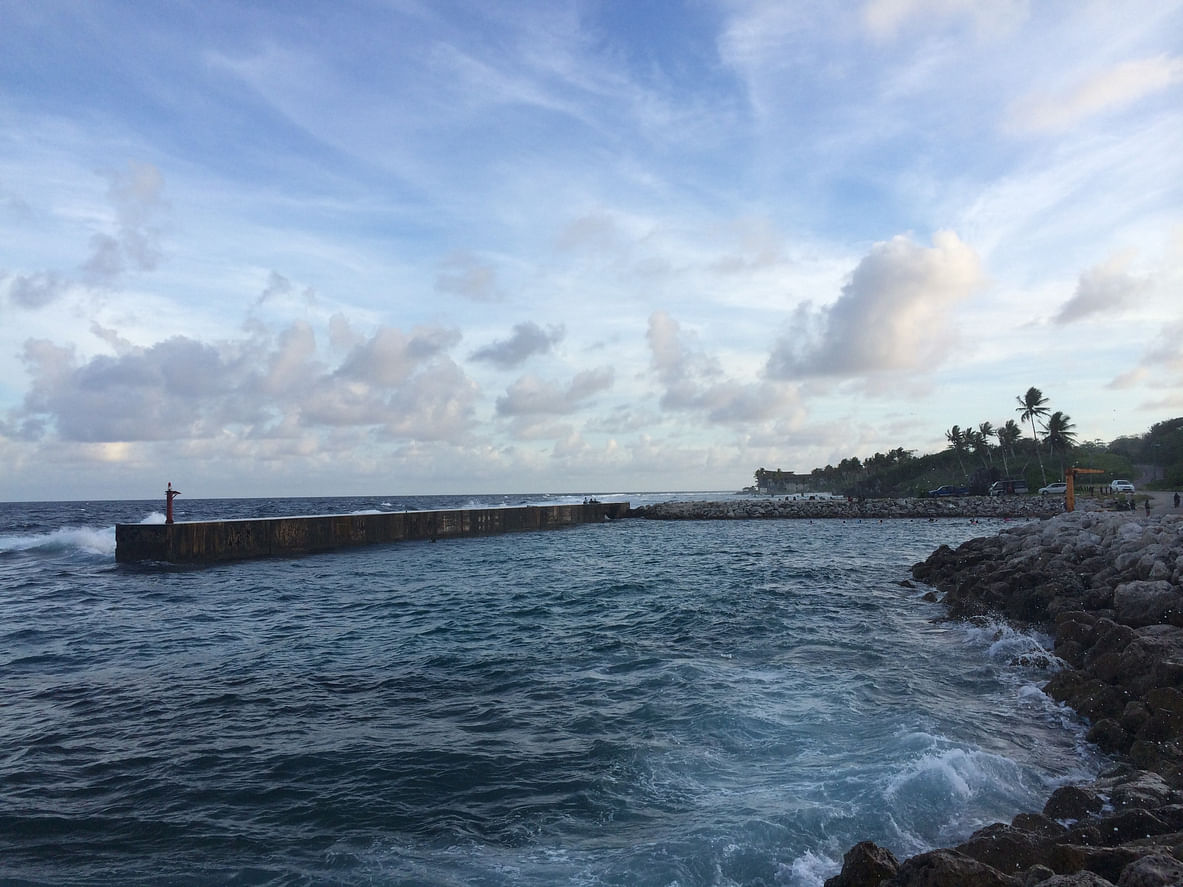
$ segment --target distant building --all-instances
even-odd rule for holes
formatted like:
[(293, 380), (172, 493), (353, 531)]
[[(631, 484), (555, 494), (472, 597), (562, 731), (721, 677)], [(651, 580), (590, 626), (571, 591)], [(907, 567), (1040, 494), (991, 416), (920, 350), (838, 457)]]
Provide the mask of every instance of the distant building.
[(771, 470), (760, 468), (755, 472), (756, 490), (763, 493), (772, 494), (793, 494), (807, 492), (812, 478), (808, 475), (798, 475), (794, 472), (779, 469)]

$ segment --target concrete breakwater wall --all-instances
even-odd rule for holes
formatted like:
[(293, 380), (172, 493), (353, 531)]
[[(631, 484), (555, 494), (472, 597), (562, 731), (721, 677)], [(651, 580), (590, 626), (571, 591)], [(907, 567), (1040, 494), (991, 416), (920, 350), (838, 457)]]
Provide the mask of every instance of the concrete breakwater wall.
[[(971, 496), (932, 498), (890, 498), (855, 500), (840, 498), (797, 498), (668, 502), (640, 507), (629, 511), (632, 517), (667, 520), (758, 519), (857, 519), (981, 517), (1010, 518), (1039, 518), (1050, 517), (1063, 512), (1064, 499), (1058, 496)], [(1078, 501), (1078, 508), (1085, 504)]]
[(116, 526), (116, 560), (120, 562), (155, 561), (178, 563), (200, 563), (317, 553), (362, 545), (417, 540), (431, 540), (552, 529), (625, 517), (629, 511), (629, 503), (592, 503), (586, 504), (314, 516), (155, 524), (120, 524)]

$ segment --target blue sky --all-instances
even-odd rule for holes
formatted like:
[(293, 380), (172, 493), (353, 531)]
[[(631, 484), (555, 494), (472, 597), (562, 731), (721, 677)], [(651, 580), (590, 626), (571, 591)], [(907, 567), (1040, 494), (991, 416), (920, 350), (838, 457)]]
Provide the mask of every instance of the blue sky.
[(759, 466), (799, 471), (900, 446), (925, 452), (943, 448), (945, 429), (1015, 418), (1015, 397), (1034, 384), (1071, 417), (1081, 438), (1110, 440), (1183, 412), (1183, 3), (986, 0), (516, 2), (73, 2), (0, 0), (0, 499), (155, 497), (168, 480), (191, 496), (739, 489)]

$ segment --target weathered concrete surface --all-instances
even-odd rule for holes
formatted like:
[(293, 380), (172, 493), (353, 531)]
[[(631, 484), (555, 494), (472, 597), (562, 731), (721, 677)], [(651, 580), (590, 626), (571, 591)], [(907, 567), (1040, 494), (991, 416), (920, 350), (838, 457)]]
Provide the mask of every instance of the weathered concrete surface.
[(361, 545), (414, 540), (430, 540), (551, 529), (626, 517), (629, 511), (629, 503), (593, 503), (583, 504), (346, 515), (309, 516), (163, 524), (120, 524), (116, 526), (116, 560), (121, 562), (158, 561), (178, 563), (211, 562), (316, 553)]

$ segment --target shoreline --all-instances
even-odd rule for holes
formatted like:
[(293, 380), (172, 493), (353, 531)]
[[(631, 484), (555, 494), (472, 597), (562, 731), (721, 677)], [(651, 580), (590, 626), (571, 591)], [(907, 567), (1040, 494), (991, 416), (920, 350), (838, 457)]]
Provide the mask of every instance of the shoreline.
[(950, 620), (1000, 616), (1013, 623), (1050, 632), (1063, 667), (1044, 685), (1044, 693), (1072, 708), (1090, 727), (1087, 739), (1115, 757), (1117, 765), (1090, 784), (1064, 786), (1053, 793), (1041, 812), (1018, 813), (1010, 822), (985, 826), (956, 847), (929, 851), (899, 862), (891, 852), (870, 842), (858, 843), (845, 854), (841, 873), (827, 880), (826, 887), (1015, 887), (1178, 887), (1183, 884), (1183, 516), (1167, 502), (1166, 513), (1080, 511), (1003, 528), (994, 535), (972, 539), (953, 549), (943, 545), (911, 570), (914, 578), (940, 592)]
[[(826, 519), (898, 519), (987, 518), (1035, 519), (1048, 518), (1063, 513), (1064, 501), (1061, 496), (980, 496), (925, 498), (910, 497), (861, 499), (797, 497), (718, 501), (678, 501), (653, 504), (630, 509), (628, 517), (661, 520)], [(1081, 508), (1099, 508), (1095, 500), (1077, 501)]]

